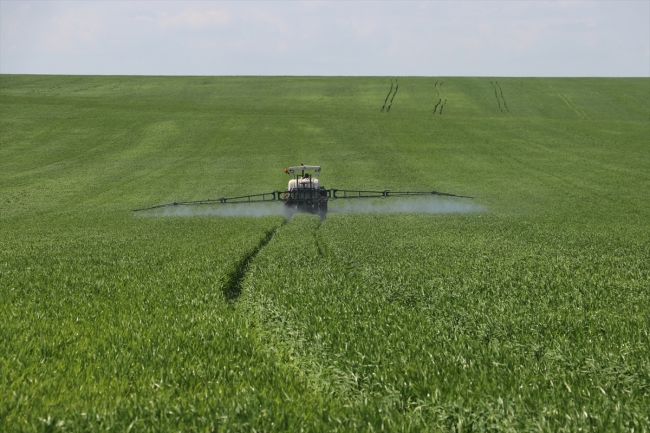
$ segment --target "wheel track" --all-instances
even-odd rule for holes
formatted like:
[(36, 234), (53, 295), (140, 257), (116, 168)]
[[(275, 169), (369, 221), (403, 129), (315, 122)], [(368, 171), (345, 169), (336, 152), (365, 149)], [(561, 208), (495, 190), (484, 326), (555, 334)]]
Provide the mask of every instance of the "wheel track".
[(510, 114), (502, 89), (497, 80), (491, 80), (490, 82), (493, 88), (495, 96), (500, 112), (504, 113), (505, 112)]
[(381, 112), (386, 112), (386, 113), (390, 112), (391, 106), (392, 108), (393, 101), (397, 93), (399, 85), (397, 80), (399, 79), (395, 78), (395, 84), (391, 78), (391, 86), (389, 91), (384, 101), (384, 103), (381, 109)]
[(444, 107), (447, 103), (448, 101), (445, 90), (444, 89), (441, 84), (445, 83), (441, 81), (439, 87), (441, 91), (442, 89), (442, 96), (444, 97), (444, 101), (440, 107), (439, 115), (440, 114), (441, 116)]
[(506, 101), (504, 97), (502, 89), (498, 82), (498, 81), (495, 80), (496, 85), (499, 89), (499, 90), (503, 104), (507, 112), (510, 113), (506, 103)]
[(321, 218), (321, 221), (319, 221), (318, 225), (314, 231), (314, 239), (318, 254), (320, 258), (324, 258), (325, 256), (324, 250), (322, 246), (321, 239), (320, 235), (319, 235), (323, 220)]
[(500, 101), (498, 96), (497, 89), (493, 81), (491, 80), (490, 82), (492, 86), (494, 91), (495, 97), (497, 101), (500, 112), (503, 112)]
[(223, 290), (223, 294), (229, 302), (233, 302), (237, 300), (241, 294), (242, 289), (241, 285), (249, 269), (251, 263), (264, 247), (268, 244), (279, 229), (287, 223), (285, 219), (283, 223), (267, 231), (256, 247), (247, 253), (240, 261), (236, 263), (234, 269), (228, 275)]
[[(310, 340), (305, 328), (294, 322), (286, 307), (273, 295), (258, 291), (251, 296), (247, 289), (238, 308), (241, 313), (255, 329), (254, 334), (258, 344), (255, 349), (263, 351), (271, 358), (277, 361), (277, 366), (285, 375), (294, 375), (305, 381), (308, 388), (316, 393), (324, 393), (351, 406), (358, 406), (372, 397), (359, 385), (358, 376), (348, 369), (337, 368), (337, 359), (320, 340)], [(322, 241), (322, 220), (312, 229), (317, 251), (308, 256), (313, 257), (318, 254), (322, 257), (318, 258), (329, 262), (330, 256)], [(393, 391), (388, 390), (383, 393), (391, 392), (389, 401), (396, 401), (398, 397)]]
[(435, 106), (433, 112), (434, 116), (435, 115), (438, 107), (441, 103), (442, 101), (439, 88), (438, 87), (438, 81), (436, 81), (434, 85), (435, 90), (436, 89), (438, 96), (438, 101)]
[(558, 90), (549, 83), (550, 88), (557, 94), (557, 96), (563, 100), (567, 106), (571, 108), (578, 116), (578, 118), (588, 118), (588, 117), (584, 111), (580, 110), (578, 106), (567, 96), (566, 97), (561, 94)]
[(388, 100), (392, 92), (393, 88), (393, 83), (391, 78), (391, 86), (389, 91), (386, 97), (383, 105), (381, 109), (381, 112), (384, 112), (385, 107)]
[(391, 106), (392, 108), (393, 101), (397, 93), (398, 89), (398, 84), (397, 79), (395, 79), (396, 87), (395, 85), (395, 90), (392, 97), (390, 101), (390, 103), (387, 109), (387, 112), (390, 112)]

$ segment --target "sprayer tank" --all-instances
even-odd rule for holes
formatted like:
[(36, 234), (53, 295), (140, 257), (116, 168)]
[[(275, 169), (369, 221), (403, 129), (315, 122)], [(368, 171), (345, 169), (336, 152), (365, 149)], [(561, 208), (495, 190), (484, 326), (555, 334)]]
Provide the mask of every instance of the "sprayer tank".
[(288, 190), (301, 189), (319, 189), (319, 180), (314, 178), (301, 178), (297, 179), (290, 179), (288, 186)]

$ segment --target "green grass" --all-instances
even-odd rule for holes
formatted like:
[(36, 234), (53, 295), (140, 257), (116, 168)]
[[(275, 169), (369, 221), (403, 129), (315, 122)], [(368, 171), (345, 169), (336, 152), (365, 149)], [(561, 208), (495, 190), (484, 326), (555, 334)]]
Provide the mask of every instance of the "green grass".
[[(390, 112), (379, 112), (390, 87), (390, 78), (246, 77), (97, 77), (1, 75), (0, 80), (0, 431), (158, 431), (305, 430), (558, 431), (649, 431), (650, 369), (650, 205), (650, 79), (497, 78), (505, 98), (497, 100), (490, 78), (402, 78)], [(323, 166), (322, 183), (329, 188), (432, 189), (473, 196), (483, 212), (445, 215), (351, 215), (331, 213), (324, 222), (306, 215), (292, 218), (141, 217), (131, 209), (169, 202), (284, 189), (283, 167), (303, 163)], [(448, 98), (442, 114), (433, 114), (439, 80)]]

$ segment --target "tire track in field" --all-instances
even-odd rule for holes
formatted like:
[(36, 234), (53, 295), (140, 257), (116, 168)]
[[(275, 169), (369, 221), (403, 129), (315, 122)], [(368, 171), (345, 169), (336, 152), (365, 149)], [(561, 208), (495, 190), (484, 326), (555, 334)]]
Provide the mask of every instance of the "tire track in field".
[(387, 112), (390, 112), (391, 106), (392, 108), (393, 101), (397, 93), (398, 89), (398, 83), (396, 78), (395, 80), (396, 84), (394, 93), (393, 94), (390, 101), (390, 104), (387, 109)]
[(257, 246), (247, 253), (235, 266), (234, 270), (227, 275), (226, 283), (223, 289), (223, 293), (228, 301), (233, 302), (237, 300), (241, 294), (242, 288), (242, 283), (251, 263), (260, 252), (271, 240), (278, 229), (286, 224), (286, 219), (283, 223), (266, 232), (265, 236), (261, 239)]
[[(390, 110), (392, 106), (394, 98), (397, 93), (399, 85), (398, 82), (397, 77), (395, 80), (394, 92), (393, 89), (393, 81), (391, 78), (391, 86), (389, 91), (385, 99), (384, 104), (381, 109), (381, 112), (384, 112), (384, 109), (387, 113), (391, 111)], [(387, 108), (385, 107), (388, 102), (388, 106)], [(390, 101), (389, 103), (389, 99), (390, 97)], [(391, 96), (392, 93), (392, 98)]]
[[(442, 109), (446, 107), (444, 106), (447, 105), (447, 94), (443, 88), (442, 89), (442, 84), (445, 82), (443, 81), (442, 80), (438, 86), (438, 104), (442, 103), (442, 105), (440, 105), (440, 111), (438, 111), (438, 114), (442, 114)], [(435, 115), (435, 109), (433, 112), (434, 112)], [(442, 94), (440, 93), (442, 90)]]
[(499, 98), (497, 93), (497, 89), (493, 81), (490, 81), (491, 84), (493, 88), (495, 97), (498, 104), (498, 105), (500, 112), (503, 112)]
[(381, 109), (381, 112), (384, 112), (385, 107), (388, 100), (392, 92), (393, 88), (393, 83), (391, 78), (391, 86), (389, 91), (386, 97), (383, 105)]
[(438, 107), (442, 102), (440, 91), (438, 87), (438, 81), (436, 81), (434, 85), (435, 90), (436, 89), (438, 96), (438, 101), (435, 106), (433, 112), (434, 116), (435, 115)]
[[(288, 376), (296, 376), (306, 384), (307, 389), (317, 395), (325, 394), (344, 405), (360, 407), (364, 402), (377, 397), (360, 383), (360, 377), (352, 369), (339, 367), (337, 358), (333, 356), (326, 343), (318, 339), (310, 338), (304, 325), (292, 319), (293, 314), (277, 297), (278, 293), (267, 294), (264, 290), (257, 290), (252, 296), (247, 283), (255, 284), (247, 280), (244, 295), (238, 305), (239, 311), (252, 325), (257, 343), (256, 349), (267, 353), (270, 359), (277, 360), (277, 367)], [(315, 226), (307, 227), (303, 233), (289, 233), (291, 237), (305, 235), (303, 245), (308, 257), (318, 258), (308, 263), (319, 264), (310, 270), (332, 269), (331, 257), (323, 241), (322, 219)], [(382, 393), (380, 403), (391, 404), (399, 399), (398, 391), (386, 389)], [(261, 256), (277, 253), (277, 242), (282, 243), (287, 233), (281, 229), (278, 237)], [(309, 236), (314, 236), (315, 245), (311, 246), (308, 241)], [(256, 277), (264, 279), (265, 273)], [(251, 266), (254, 274), (256, 264)], [(284, 228), (292, 230), (290, 225)]]
[(320, 258), (324, 258), (325, 256), (324, 249), (323, 249), (320, 235), (319, 235), (323, 220), (321, 219), (318, 224), (318, 225), (314, 231), (314, 239), (318, 254)]
[(549, 87), (557, 94), (557, 96), (561, 98), (566, 104), (568, 106), (577, 114), (579, 118), (583, 118), (587, 119), (588, 117), (584, 111), (580, 110), (579, 109), (575, 103), (568, 98), (568, 95), (566, 98), (561, 94), (549, 83)]
[(503, 104), (507, 112), (510, 113), (505, 100), (501, 86), (500, 86), (496, 80), (495, 81), (496, 85), (499, 89), (499, 90)]
[(497, 80), (491, 80), (490, 82), (493, 88), (495, 96), (500, 112), (506, 112), (510, 114), (502, 89)]

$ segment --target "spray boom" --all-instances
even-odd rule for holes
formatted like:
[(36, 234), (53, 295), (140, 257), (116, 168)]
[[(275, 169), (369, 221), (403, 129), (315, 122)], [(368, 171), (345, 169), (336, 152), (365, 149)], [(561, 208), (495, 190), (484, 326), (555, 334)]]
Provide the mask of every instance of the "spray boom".
[(285, 207), (292, 210), (319, 214), (323, 216), (327, 213), (328, 201), (342, 199), (381, 198), (416, 196), (442, 196), (467, 199), (473, 199), (473, 197), (435, 191), (392, 191), (387, 189), (379, 191), (373, 190), (359, 190), (327, 189), (320, 185), (319, 178), (321, 166), (302, 165), (285, 168), (284, 172), (292, 177), (284, 191), (277, 190), (265, 193), (192, 201), (175, 202), (147, 207), (133, 210), (137, 212), (175, 206), (218, 205), (249, 203), (272, 202), (282, 201)]

